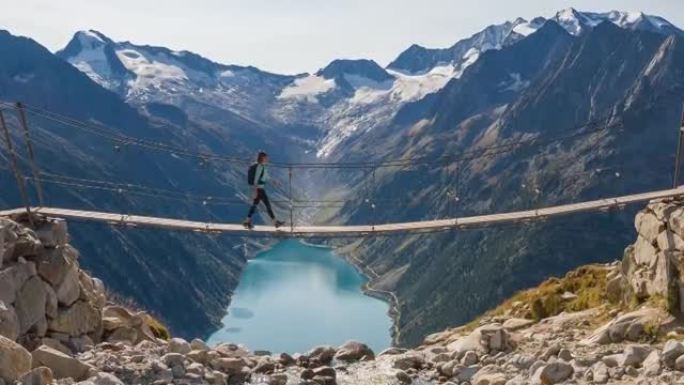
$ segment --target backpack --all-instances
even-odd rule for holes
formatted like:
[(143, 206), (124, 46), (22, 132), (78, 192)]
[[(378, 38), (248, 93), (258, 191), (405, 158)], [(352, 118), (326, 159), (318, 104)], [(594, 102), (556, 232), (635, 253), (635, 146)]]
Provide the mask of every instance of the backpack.
[[(256, 172), (258, 165), (258, 163), (253, 163), (255, 164), (250, 165), (247, 175), (247, 181), (250, 186), (254, 186), (256, 183)], [(263, 176), (263, 172), (262, 170), (262, 175), (259, 176), (259, 182)]]

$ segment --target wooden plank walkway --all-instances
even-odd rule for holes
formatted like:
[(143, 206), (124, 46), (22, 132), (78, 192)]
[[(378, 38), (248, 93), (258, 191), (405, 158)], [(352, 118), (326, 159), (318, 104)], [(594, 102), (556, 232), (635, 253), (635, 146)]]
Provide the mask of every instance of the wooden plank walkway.
[[(31, 208), (33, 212), (48, 216), (79, 220), (101, 222), (131, 226), (152, 227), (173, 230), (182, 230), (206, 232), (234, 233), (242, 235), (252, 234), (294, 237), (327, 237), (400, 233), (411, 232), (428, 232), (469, 227), (478, 227), (509, 222), (529, 221), (551, 217), (582, 212), (601, 210), (663, 198), (684, 196), (684, 185), (678, 188), (602, 199), (530, 210), (438, 220), (380, 224), (374, 226), (368, 225), (342, 226), (297, 226), (293, 228), (286, 226), (276, 230), (273, 226), (255, 226), (254, 230), (246, 230), (241, 224), (217, 223), (163, 218), (92, 211), (42, 207)], [(0, 217), (25, 213), (25, 208), (0, 211)]]

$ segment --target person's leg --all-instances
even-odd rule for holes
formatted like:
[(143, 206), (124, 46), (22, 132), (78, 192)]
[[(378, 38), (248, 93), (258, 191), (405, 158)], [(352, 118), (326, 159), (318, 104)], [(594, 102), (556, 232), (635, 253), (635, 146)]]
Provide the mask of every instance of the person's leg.
[(261, 194), (259, 193), (260, 189), (256, 191), (258, 192), (257, 193), (249, 210), (247, 217), (250, 221), (255, 212), (257, 207), (260, 202), (261, 198)]
[(264, 203), (267, 209), (268, 214), (271, 219), (275, 221), (275, 216), (271, 206), (270, 202), (266, 193), (264, 189), (259, 189), (261, 199)]

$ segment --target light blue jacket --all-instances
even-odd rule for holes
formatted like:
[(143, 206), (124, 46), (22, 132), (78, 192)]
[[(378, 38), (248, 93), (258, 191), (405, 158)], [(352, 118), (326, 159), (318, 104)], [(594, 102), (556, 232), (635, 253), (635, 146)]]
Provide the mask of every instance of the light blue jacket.
[(264, 164), (258, 163), (257, 166), (255, 176), (255, 183), (256, 187), (260, 188), (264, 188), (264, 187), (268, 180), (268, 175), (267, 168)]

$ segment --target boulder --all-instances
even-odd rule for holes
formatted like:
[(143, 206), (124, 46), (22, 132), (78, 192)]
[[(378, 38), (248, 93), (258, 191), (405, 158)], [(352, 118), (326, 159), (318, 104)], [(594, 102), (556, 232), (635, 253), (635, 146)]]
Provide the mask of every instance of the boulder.
[(77, 263), (78, 252), (69, 245), (53, 249), (48, 249), (38, 255), (35, 259), (37, 269), (40, 276), (53, 287), (58, 288), (61, 284), (68, 273), (74, 268), (78, 268)]
[(66, 221), (64, 219), (50, 218), (48, 220), (38, 225), (35, 234), (45, 248), (53, 248), (66, 245), (69, 241), (69, 239)]
[(107, 337), (107, 341), (113, 343), (118, 342), (122, 342), (126, 343), (130, 345), (134, 345), (139, 341), (139, 336), (137, 330), (129, 327), (121, 327), (116, 329)]
[(253, 373), (268, 374), (273, 373), (276, 367), (276, 363), (270, 359), (269, 358), (265, 358), (260, 360), (257, 364), (252, 370)]
[(645, 325), (652, 323), (657, 324), (670, 315), (665, 314), (660, 310), (652, 308), (644, 308), (628, 313), (624, 314), (612, 320), (595, 330), (591, 336), (582, 342), (586, 344), (605, 344), (613, 342), (621, 342), (625, 340), (636, 341), (641, 337), (645, 329)]
[(28, 262), (24, 263), (17, 263), (0, 271), (0, 300), (6, 304), (13, 304), (16, 300), (17, 293), (28, 279), (36, 274), (36, 265), (32, 262)]
[(684, 208), (680, 207), (671, 212), (671, 215), (667, 219), (668, 227), (681, 238), (684, 238)]
[(642, 210), (635, 217), (635, 226), (637, 231), (639, 235), (649, 242), (654, 243), (657, 237), (665, 228), (665, 223), (657, 218), (654, 214), (648, 211)]
[[(144, 318), (146, 316), (144, 312), (134, 313), (123, 307), (119, 306), (106, 306), (103, 311), (103, 327), (106, 335), (108, 335), (112, 338), (122, 340), (127, 340), (137, 338), (130, 343), (137, 344), (144, 340), (151, 341), (156, 341), (154, 334), (149, 327)], [(170, 341), (174, 349), (177, 349), (180, 341)], [(183, 340), (184, 350), (190, 351), (188, 342)]]
[(674, 340), (668, 340), (665, 344), (663, 348), (662, 355), (662, 361), (668, 368), (673, 368), (675, 363), (676, 359), (684, 354), (684, 343)]
[(329, 364), (334, 357), (336, 353), (335, 347), (325, 345), (316, 347), (308, 352), (307, 355), (311, 360), (318, 360), (321, 364)]
[(7, 338), (0, 336), (0, 380), (4, 379), (4, 380), (12, 382), (17, 380), (23, 375), (30, 371), (32, 366), (32, 358), (30, 353), (20, 345)]
[(79, 353), (92, 349), (95, 344), (93, 340), (87, 335), (76, 337), (71, 337), (68, 342), (68, 344), (72, 351)]
[(212, 361), (211, 364), (213, 368), (221, 371), (227, 374), (236, 374), (241, 372), (243, 368), (248, 366), (246, 362), (243, 358), (235, 358), (223, 357)]
[(656, 242), (659, 250), (665, 251), (670, 250), (684, 250), (684, 240), (674, 232), (667, 230), (663, 230), (658, 236)]
[(73, 265), (67, 271), (56, 291), (58, 301), (60, 305), (67, 306), (71, 306), (80, 296), (80, 291), (79, 270), (77, 266)]
[(191, 349), (193, 350), (197, 350), (206, 351), (210, 350), (209, 346), (203, 341), (199, 339), (193, 339), (190, 343)]
[(506, 375), (500, 372), (500, 368), (493, 365), (489, 365), (484, 367), (475, 373), (472, 377), (470, 381), (472, 385), (502, 385), (506, 384), (507, 380)]
[(50, 368), (56, 379), (71, 378), (77, 381), (85, 380), (88, 376), (91, 367), (82, 362), (77, 359), (44, 345), (31, 352), (33, 359), (33, 368), (44, 366)]
[(540, 384), (544, 385), (560, 383), (571, 377), (574, 372), (572, 365), (561, 361), (555, 361), (557, 362), (552, 362), (537, 369), (531, 381), (536, 384)]
[(534, 324), (534, 321), (532, 320), (521, 318), (511, 318), (504, 321), (502, 327), (508, 331), (514, 331), (526, 328)]
[(651, 352), (651, 348), (646, 345), (631, 345), (627, 346), (622, 354), (621, 366), (640, 367), (642, 363)]
[(56, 292), (54, 290), (49, 284), (41, 280), (43, 284), (46, 296), (46, 302), (45, 313), (47, 318), (51, 319), (55, 318), (58, 314), (59, 304)]
[(315, 378), (317, 376), (330, 377), (336, 379), (337, 376), (336, 371), (334, 368), (327, 366), (323, 366), (312, 370)]
[(68, 348), (65, 344), (58, 340), (53, 338), (46, 337), (37, 341), (38, 345), (36, 346), (45, 345), (59, 351), (68, 355), (70, 355), (74, 352), (72, 350)]
[(101, 321), (101, 312), (90, 304), (83, 301), (77, 301), (71, 308), (61, 309), (56, 317), (48, 323), (48, 329), (52, 331), (62, 333), (76, 337), (96, 331), (100, 325)]
[(80, 299), (92, 303), (98, 308), (104, 308), (106, 304), (106, 296), (102, 282), (98, 279), (91, 277), (83, 271), (79, 270)]
[(99, 372), (93, 377), (89, 379), (94, 385), (125, 385), (119, 378), (114, 375), (110, 373), (103, 372)]
[(54, 378), (52, 371), (46, 367), (38, 367), (28, 372), (19, 378), (20, 385), (48, 385), (53, 384)]
[(470, 366), (478, 363), (479, 362), (479, 358), (476, 352), (472, 351), (467, 351), (463, 356), (461, 360), (461, 364), (465, 366)]
[(161, 357), (162, 362), (166, 365), (170, 367), (177, 366), (184, 366), (185, 357), (181, 354), (179, 353), (175, 353), (171, 352), (173, 353), (168, 353)]
[(209, 356), (208, 351), (204, 350), (192, 350), (191, 352), (186, 355), (186, 357), (195, 362), (198, 363), (205, 365), (209, 362)]
[(365, 344), (359, 342), (353, 341), (349, 341), (339, 347), (338, 348), (334, 358), (342, 361), (351, 362), (360, 360), (365, 357), (365, 359), (374, 359), (375, 356), (373, 351)]
[(652, 351), (646, 358), (642, 363), (643, 371), (644, 375), (648, 376), (652, 376), (660, 374), (661, 370), (661, 357), (659, 351)]
[(5, 302), (0, 301), (0, 336), (3, 336), (15, 342), (19, 334), (19, 320), (15, 310), (13, 306), (3, 303)]
[(420, 354), (413, 352), (409, 352), (396, 357), (393, 362), (393, 367), (400, 370), (419, 369), (423, 366), (425, 361), (424, 357)]
[(463, 353), (467, 351), (474, 351), (482, 353), (495, 353), (501, 351), (510, 351), (513, 347), (513, 342), (508, 332), (501, 324), (495, 323), (480, 326), (468, 335), (451, 342), (447, 346), (448, 350)]
[(168, 343), (168, 351), (171, 353), (177, 353), (185, 355), (185, 354), (189, 353), (192, 349), (189, 343), (185, 340), (181, 338), (172, 338)]
[(6, 219), (0, 218), (0, 268), (2, 268), (4, 261), (10, 262), (10, 259), (13, 255), (15, 246), (18, 236), (12, 229), (16, 227), (16, 223), (13, 222)]
[(41, 320), (45, 320), (46, 296), (45, 286), (42, 280), (38, 277), (33, 277), (26, 281), (17, 294), (17, 298), (15, 303), (15, 307), (20, 327), (19, 332), (20, 336), (26, 333), (36, 324)]
[(278, 361), (281, 365), (286, 367), (294, 364), (295, 362), (294, 358), (290, 355), (287, 353), (281, 353), (279, 356)]
[(18, 224), (14, 223), (14, 228), (11, 230), (16, 234), (17, 238), (14, 244), (14, 249), (12, 254), (9, 259), (10, 262), (14, 262), (20, 257), (24, 257), (26, 258), (34, 256), (40, 253), (44, 249), (41, 243), (38, 239), (34, 231)]

